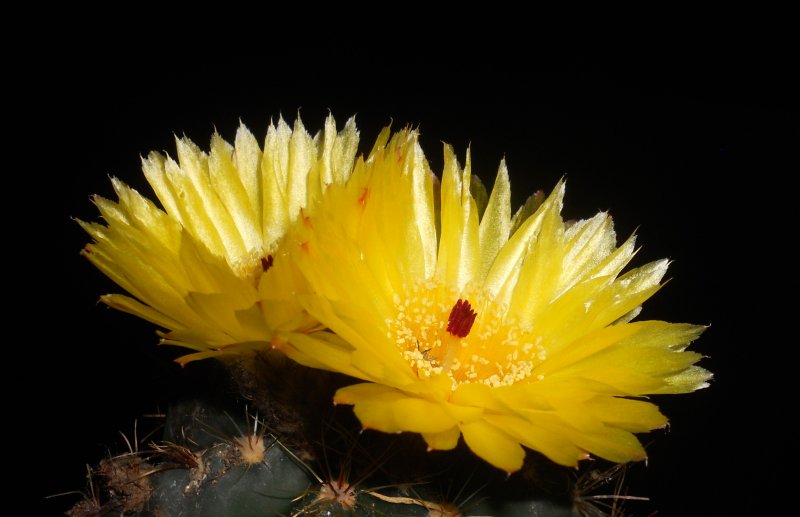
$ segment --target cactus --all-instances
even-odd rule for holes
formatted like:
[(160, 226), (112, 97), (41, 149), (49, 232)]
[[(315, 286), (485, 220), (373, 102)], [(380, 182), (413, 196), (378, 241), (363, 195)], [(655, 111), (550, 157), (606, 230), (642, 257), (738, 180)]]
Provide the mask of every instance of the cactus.
[[(228, 365), (240, 384), (263, 394), (276, 392), (269, 389), (274, 381), (286, 383), (276, 394), (253, 400), (188, 400), (176, 402), (167, 411), (160, 438), (145, 444), (129, 444), (129, 452), (102, 460), (90, 474), (94, 495), (76, 504), (67, 515), (82, 517), (101, 515), (178, 516), (359, 515), (453, 516), (484, 515), (509, 516), (531, 515), (544, 516), (604, 515), (586, 496), (586, 490), (606, 484), (609, 479), (593, 471), (579, 479), (573, 471), (556, 465), (531, 451), (522, 470), (510, 476), (486, 464), (462, 445), (452, 451), (427, 451), (420, 436), (406, 433), (393, 435), (362, 430), (349, 408), (326, 406), (309, 393), (328, 394), (344, 380), (335, 375), (319, 376), (319, 372), (299, 366), (268, 361), (255, 369), (250, 365), (247, 372), (260, 371), (258, 379), (244, 374), (240, 364)], [(308, 375), (318, 379), (314, 389), (308, 389)], [(307, 398), (308, 406), (299, 405), (297, 399)], [(275, 421), (293, 414), (294, 421)]]

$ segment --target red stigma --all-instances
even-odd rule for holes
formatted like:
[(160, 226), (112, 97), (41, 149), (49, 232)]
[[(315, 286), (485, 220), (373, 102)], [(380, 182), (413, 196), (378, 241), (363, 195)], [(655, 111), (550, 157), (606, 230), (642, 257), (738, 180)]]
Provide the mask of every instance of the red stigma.
[(272, 255), (267, 255), (266, 257), (262, 257), (261, 259), (261, 263), (263, 271), (265, 272), (271, 268), (273, 264), (273, 260), (274, 260)]
[(459, 299), (454, 306), (449, 316), (448, 321), (447, 332), (456, 337), (463, 338), (468, 335), (475, 321), (477, 314), (472, 308), (469, 302), (466, 300)]

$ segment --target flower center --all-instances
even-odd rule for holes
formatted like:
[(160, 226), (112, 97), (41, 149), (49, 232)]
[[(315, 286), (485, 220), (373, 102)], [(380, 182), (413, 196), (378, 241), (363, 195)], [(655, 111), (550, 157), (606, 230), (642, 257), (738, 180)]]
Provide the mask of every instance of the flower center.
[(396, 317), (388, 321), (390, 338), (394, 339), (399, 351), (420, 379), (446, 374), (451, 380), (453, 389), (464, 383), (483, 383), (494, 387), (513, 384), (528, 379), (539, 379), (543, 377), (534, 374), (534, 367), (546, 359), (546, 348), (541, 344), (542, 338), (520, 327), (507, 313), (507, 308), (495, 303), (479, 290), (467, 288), (460, 293), (441, 285), (436, 281), (426, 281), (409, 288), (404, 296), (395, 295)]

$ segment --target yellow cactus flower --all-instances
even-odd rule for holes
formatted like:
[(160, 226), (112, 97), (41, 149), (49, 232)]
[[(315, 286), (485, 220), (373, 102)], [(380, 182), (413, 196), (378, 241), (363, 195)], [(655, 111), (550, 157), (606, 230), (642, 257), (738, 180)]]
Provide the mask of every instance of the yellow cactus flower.
[[(211, 137), (210, 153), (203, 152), (187, 138), (177, 138), (177, 161), (155, 152), (143, 159), (143, 171), (161, 203), (163, 209), (117, 179), (111, 181), (119, 200), (115, 202), (95, 195), (94, 201), (107, 224), (79, 222), (95, 241), (82, 251), (90, 261), (131, 295), (107, 294), (100, 299), (110, 306), (141, 317), (165, 329), (162, 342), (186, 347), (197, 351), (180, 359), (184, 363), (196, 359), (233, 354), (265, 347), (276, 329), (309, 330), (319, 325), (289, 298), (274, 302), (275, 293), (265, 290), (265, 274), (273, 264), (278, 241), (306, 204), (318, 196), (327, 185), (345, 182), (352, 170), (359, 137), (353, 118), (338, 133), (333, 117), (328, 118), (323, 132), (312, 138), (298, 118), (293, 129), (282, 120), (269, 126), (263, 151), (250, 131), (241, 125), (232, 146), (216, 134)], [(276, 282), (287, 289), (293, 279), (283, 276)]]
[(605, 212), (567, 225), (560, 215), (564, 193), (563, 180), (541, 204), (529, 203), (512, 217), (508, 172), (502, 162), (490, 197), (481, 196), (471, 172), (469, 153), (462, 169), (449, 145), (444, 147), (444, 169), (439, 190), (413, 130), (402, 130), (391, 137), (387, 128), (367, 159), (359, 158), (348, 181), (330, 186), (322, 200), (293, 224), (281, 249), (288, 259), (276, 261), (276, 279), (298, 267), (311, 289), (297, 298), (310, 315), (334, 333), (285, 333), (287, 354), (299, 362), (336, 371), (367, 381), (338, 390), (334, 402), (351, 405), (364, 427), (390, 433), (408, 431), (422, 434), (430, 449), (453, 449), (461, 436), (471, 451), (508, 473), (522, 468), (525, 447), (539, 451), (561, 465), (574, 465), (591, 454), (617, 462), (645, 459), (645, 451), (634, 434), (662, 427), (668, 422), (655, 405), (639, 398), (648, 394), (686, 393), (706, 386), (711, 373), (694, 365), (702, 356), (684, 349), (702, 332), (704, 327), (658, 321), (633, 321), (641, 304), (658, 290), (669, 263), (664, 259), (622, 273), (635, 253), (634, 236), (618, 246), (611, 218)]

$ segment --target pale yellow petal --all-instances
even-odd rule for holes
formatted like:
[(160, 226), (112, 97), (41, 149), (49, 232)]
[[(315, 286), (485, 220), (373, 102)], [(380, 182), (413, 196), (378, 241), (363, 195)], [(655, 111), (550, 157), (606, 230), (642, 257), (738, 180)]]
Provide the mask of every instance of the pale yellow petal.
[(709, 386), (708, 381), (714, 376), (711, 372), (701, 367), (693, 365), (674, 375), (667, 376), (665, 380), (665, 385), (656, 390), (652, 391), (653, 394), (673, 394), (688, 393), (696, 390), (705, 388)]
[(265, 140), (261, 164), (261, 172), (263, 200), (262, 223), (263, 239), (269, 246), (285, 234), (290, 218), (294, 218), (298, 215), (289, 212), (288, 169), (288, 146), (291, 130), (281, 117), (277, 126), (273, 125), (269, 126)]
[(184, 217), (184, 213), (176, 199), (176, 192), (168, 178), (166, 172), (166, 159), (162, 154), (155, 152), (150, 152), (146, 158), (142, 158), (142, 169), (145, 176), (165, 210), (173, 218), (182, 225), (188, 223)]
[(241, 186), (249, 201), (249, 205), (253, 217), (251, 224), (262, 231), (261, 226), (263, 222), (263, 193), (261, 188), (260, 167), (262, 152), (254, 135), (241, 123), (235, 137), (233, 160), (233, 166), (238, 173)]
[[(171, 186), (176, 198), (182, 201), (176, 204), (179, 214), (179, 219), (188, 232), (201, 242), (213, 253), (218, 256), (225, 256), (225, 248), (222, 240), (214, 224), (204, 206), (202, 198), (197, 191), (187, 172), (183, 171), (180, 165), (173, 160), (168, 158), (164, 163), (164, 168), (167, 180)], [(188, 162), (193, 161), (187, 157), (187, 168), (189, 167)], [(195, 175), (200, 174), (195, 169)]]
[(477, 208), (469, 192), (469, 185), (471, 174), (469, 163), (469, 154), (467, 164), (462, 172), (451, 147), (445, 146), (445, 162), (441, 190), (441, 233), (437, 266), (437, 274), (457, 290), (461, 290), (467, 283), (477, 278), (480, 263)]
[(316, 160), (316, 147), (311, 136), (306, 130), (298, 117), (290, 137), (286, 155), (288, 175), (287, 181), (288, 185), (288, 213), (290, 218), (298, 217), (301, 207), (305, 206), (307, 185), (306, 176)]
[(496, 298), (499, 303), (508, 303), (517, 284), (521, 266), (531, 240), (540, 231), (545, 213), (554, 210), (560, 213), (564, 192), (564, 184), (562, 180), (556, 187), (550, 195), (534, 214), (523, 222), (518, 230), (514, 232), (508, 242), (498, 254), (489, 271), (483, 285), (485, 290)]
[(261, 252), (262, 243), (260, 226), (261, 220), (252, 206), (250, 197), (245, 189), (240, 174), (233, 161), (233, 148), (222, 139), (219, 135), (215, 134), (212, 138), (211, 145), (211, 152), (208, 159), (209, 183), (232, 220), (236, 232), (243, 247), (236, 252), (229, 253), (229, 257), (234, 258), (246, 254)]
[(479, 229), (479, 245), (481, 257), (481, 261), (477, 277), (478, 281), (483, 281), (498, 254), (508, 240), (511, 227), (511, 198), (509, 176), (504, 159), (500, 165), (494, 185), (486, 208), (481, 219)]
[[(190, 192), (194, 200), (192, 208), (195, 214), (202, 214), (207, 226), (206, 231), (210, 242), (214, 242), (209, 247), (215, 254), (225, 256), (230, 262), (233, 257), (245, 255), (246, 251), (242, 238), (238, 231), (231, 216), (221, 201), (210, 180), (209, 171), (208, 156), (189, 140), (184, 138), (175, 140), (182, 174), (189, 180), (190, 184), (184, 184), (185, 191)], [(219, 245), (216, 240), (213, 235), (218, 236)]]
[(522, 264), (516, 288), (513, 293), (510, 304), (519, 320), (521, 325), (529, 327), (533, 326), (540, 313), (547, 308), (548, 304), (558, 296), (562, 272), (564, 247), (563, 241), (564, 235), (563, 222), (558, 211), (559, 205), (555, 203), (545, 203), (542, 207), (544, 211), (541, 230), (534, 238), (529, 251)]

